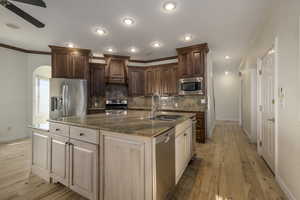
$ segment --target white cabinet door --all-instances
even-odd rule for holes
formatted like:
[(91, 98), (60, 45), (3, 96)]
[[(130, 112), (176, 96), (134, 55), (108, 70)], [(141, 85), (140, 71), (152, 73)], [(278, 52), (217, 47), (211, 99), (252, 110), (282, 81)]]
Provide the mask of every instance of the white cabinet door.
[(185, 168), (186, 158), (186, 137), (184, 133), (183, 133), (179, 135), (175, 138), (175, 160), (176, 168), (175, 166), (176, 176), (176, 184), (177, 184), (183, 173)]
[(104, 147), (103, 157), (104, 170), (103, 174), (104, 188), (104, 200), (141, 200), (145, 199), (145, 143), (132, 141), (116, 137), (103, 135), (103, 139)]
[(59, 182), (67, 186), (69, 185), (69, 147), (68, 143), (69, 139), (65, 137), (57, 136), (52, 135), (50, 139), (50, 149), (51, 155), (50, 174), (51, 176), (54, 180), (54, 182)]
[(76, 192), (89, 199), (97, 200), (98, 195), (98, 146), (93, 144), (72, 139), (70, 141), (70, 188)]
[(192, 128), (190, 128), (185, 131), (186, 143), (186, 165), (188, 164), (192, 156)]
[(49, 166), (50, 162), (49, 161), (49, 134), (45, 132), (33, 131), (32, 134), (32, 172), (40, 177), (45, 179), (45, 180), (49, 181), (50, 177)]

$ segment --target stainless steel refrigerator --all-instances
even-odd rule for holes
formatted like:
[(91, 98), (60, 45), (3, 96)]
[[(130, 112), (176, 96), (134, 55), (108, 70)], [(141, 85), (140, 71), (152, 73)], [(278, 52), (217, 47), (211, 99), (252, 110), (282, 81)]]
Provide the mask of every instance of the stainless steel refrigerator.
[(50, 119), (58, 119), (64, 117), (75, 116), (79, 116), (86, 115), (87, 105), (87, 80), (75, 79), (52, 78), (54, 79), (50, 79)]

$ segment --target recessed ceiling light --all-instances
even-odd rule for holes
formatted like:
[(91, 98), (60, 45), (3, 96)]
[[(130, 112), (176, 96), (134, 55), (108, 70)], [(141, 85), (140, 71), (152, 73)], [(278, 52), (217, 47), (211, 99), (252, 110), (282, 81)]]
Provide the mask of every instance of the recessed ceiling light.
[(176, 9), (176, 4), (173, 2), (167, 2), (163, 4), (163, 8), (167, 11), (172, 11)]
[(107, 34), (107, 31), (103, 28), (97, 28), (96, 31), (96, 33), (102, 36)]
[(74, 48), (74, 44), (70, 42), (71, 43), (69, 43), (66, 45), (70, 48)]
[(134, 19), (129, 17), (125, 17), (125, 19), (124, 17), (122, 21), (125, 25), (129, 26), (134, 24)]
[(163, 45), (159, 42), (157, 41), (152, 43), (152, 47), (157, 48), (161, 47)]
[(133, 48), (130, 48), (130, 52), (135, 53), (137, 52), (137, 49), (135, 47), (131, 47)]
[(225, 71), (225, 75), (228, 75), (230, 73), (227, 71)]
[(113, 49), (112, 48), (108, 48), (107, 51), (109, 52), (113, 52)]
[(227, 60), (231, 59), (231, 57), (229, 56), (225, 56), (226, 61)]
[(184, 41), (191, 41), (192, 40), (192, 36), (188, 34), (189, 35), (185, 35), (184, 37)]

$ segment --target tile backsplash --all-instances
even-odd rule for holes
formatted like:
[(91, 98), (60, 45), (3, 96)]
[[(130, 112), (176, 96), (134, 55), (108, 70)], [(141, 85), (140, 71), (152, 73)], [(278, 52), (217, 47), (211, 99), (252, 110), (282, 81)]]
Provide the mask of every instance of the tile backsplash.
[[(174, 109), (191, 110), (195, 109), (196, 110), (200, 108), (201, 107), (206, 106), (206, 104), (201, 102), (203, 98), (205, 101), (206, 97), (204, 96), (197, 96), (193, 95), (195, 96), (175, 96), (161, 97), (160, 100), (159, 105), (160, 109), (166, 109), (164, 110), (170, 109)], [(151, 108), (152, 101), (152, 97), (131, 97), (133, 98), (128, 98), (128, 107), (131, 108)]]

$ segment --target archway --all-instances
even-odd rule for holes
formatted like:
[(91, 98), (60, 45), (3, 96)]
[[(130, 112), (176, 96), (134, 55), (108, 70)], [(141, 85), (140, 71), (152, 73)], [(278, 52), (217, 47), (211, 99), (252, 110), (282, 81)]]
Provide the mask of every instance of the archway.
[(50, 85), (51, 71), (51, 67), (49, 66), (41, 66), (37, 68), (36, 68), (33, 73), (33, 123), (37, 124), (37, 123), (41, 124), (46, 123), (49, 118), (49, 101)]

